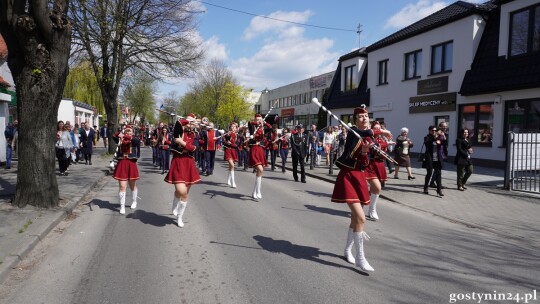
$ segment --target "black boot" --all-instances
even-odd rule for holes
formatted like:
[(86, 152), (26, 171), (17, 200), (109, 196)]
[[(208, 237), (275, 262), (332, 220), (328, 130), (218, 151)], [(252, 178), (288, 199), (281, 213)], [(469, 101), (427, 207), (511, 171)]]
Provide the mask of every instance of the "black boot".
[(425, 186), (424, 189), (423, 193), (425, 194), (429, 194), (428, 189), (429, 188)]

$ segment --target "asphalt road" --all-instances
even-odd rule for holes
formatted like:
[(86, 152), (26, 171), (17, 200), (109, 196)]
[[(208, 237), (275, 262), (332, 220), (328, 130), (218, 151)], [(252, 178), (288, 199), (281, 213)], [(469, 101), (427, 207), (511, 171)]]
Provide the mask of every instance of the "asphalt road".
[(307, 184), (293, 182), (291, 173), (265, 171), (262, 184), (262, 198), (259, 202), (250, 197), (254, 182), (254, 173), (241, 171), (236, 173), (238, 188), (227, 188), (225, 163), (217, 159), (215, 173), (193, 187), (184, 219), (185, 227), (180, 229), (170, 212), (174, 187), (162, 181), (163, 177), (151, 164), (149, 149), (144, 149), (140, 164), (139, 207), (134, 211), (127, 208), (126, 216), (118, 213), (118, 183), (110, 177), (105, 178), (94, 191), (90, 204), (78, 207), (75, 218), (63, 222), (33, 253), (33, 262), (26, 263), (27, 275), (0, 286), (0, 302), (5, 303), (313, 303), (448, 303), (454, 294), (456, 298), (474, 293), (510, 293), (521, 296), (540, 289), (539, 250), (520, 242), (477, 230), (382, 200), (378, 207), (381, 221), (367, 223), (366, 230), (371, 237), (365, 244), (366, 257), (376, 271), (368, 276), (341, 258), (349, 220), (349, 211), (345, 205), (329, 202), (333, 184), (309, 178)]

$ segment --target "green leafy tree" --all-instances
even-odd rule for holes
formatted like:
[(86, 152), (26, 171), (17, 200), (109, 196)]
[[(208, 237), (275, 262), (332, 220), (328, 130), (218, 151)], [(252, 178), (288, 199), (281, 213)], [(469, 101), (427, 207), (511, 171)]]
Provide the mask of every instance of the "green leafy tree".
[(154, 94), (156, 91), (155, 83), (153, 78), (146, 74), (138, 74), (133, 77), (127, 85), (123, 93), (123, 100), (130, 110), (131, 123), (134, 123), (138, 116), (143, 124), (149, 116), (153, 122), (153, 116), (155, 109), (155, 103)]
[[(124, 75), (136, 69), (142, 71), (156, 79), (162, 79), (166, 77), (190, 77), (197, 68), (203, 56), (194, 34), (195, 28), (194, 18), (198, 12), (194, 10), (189, 0), (72, 0), (73, 5), (70, 13), (74, 26), (74, 54), (90, 61), (95, 76), (101, 92), (108, 119), (109, 130), (116, 129), (117, 120), (110, 119), (118, 117), (118, 97)], [(115, 146), (109, 133), (109, 152), (113, 154)]]
[(59, 192), (56, 174), (55, 154), (56, 120), (68, 72), (68, 62), (71, 44), (72, 25), (66, 17), (70, 1), (66, 0), (43, 1), (33, 0), (26, 1), (0, 0), (0, 33), (4, 38), (9, 54), (7, 61), (15, 82), (17, 97), (17, 112), (19, 123), (19, 137), (17, 183), (13, 204), (19, 207), (30, 205), (42, 208), (51, 208), (59, 205)]
[(104, 108), (103, 99), (97, 82), (89, 61), (85, 61), (71, 68), (68, 76), (66, 82), (63, 95), (64, 97), (80, 101), (93, 106), (96, 108), (97, 113), (105, 113)]

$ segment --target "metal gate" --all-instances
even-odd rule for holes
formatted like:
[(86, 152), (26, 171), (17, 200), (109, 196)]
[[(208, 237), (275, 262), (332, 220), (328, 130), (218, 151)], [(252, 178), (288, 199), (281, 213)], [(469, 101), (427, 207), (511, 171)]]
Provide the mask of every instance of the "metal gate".
[(509, 132), (508, 137), (508, 147), (506, 155), (506, 161), (505, 184), (506, 188), (512, 190), (540, 193), (540, 133), (536, 132), (524, 133), (519, 133)]

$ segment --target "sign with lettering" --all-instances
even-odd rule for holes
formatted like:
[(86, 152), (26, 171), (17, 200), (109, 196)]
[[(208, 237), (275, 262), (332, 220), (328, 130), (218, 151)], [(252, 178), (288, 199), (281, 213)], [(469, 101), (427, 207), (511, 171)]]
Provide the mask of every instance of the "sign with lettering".
[(281, 117), (294, 116), (295, 110), (294, 108), (289, 108), (287, 109), (282, 109), (281, 112)]
[(455, 91), (454, 93), (438, 94), (426, 96), (422, 96), (410, 97), (409, 104), (409, 113), (422, 113), (435, 112), (456, 111), (456, 104), (457, 94)]
[(421, 80), (417, 82), (417, 95), (434, 94), (432, 93), (447, 92), (448, 90), (448, 76), (444, 76), (444, 77), (433, 78), (424, 80)]

